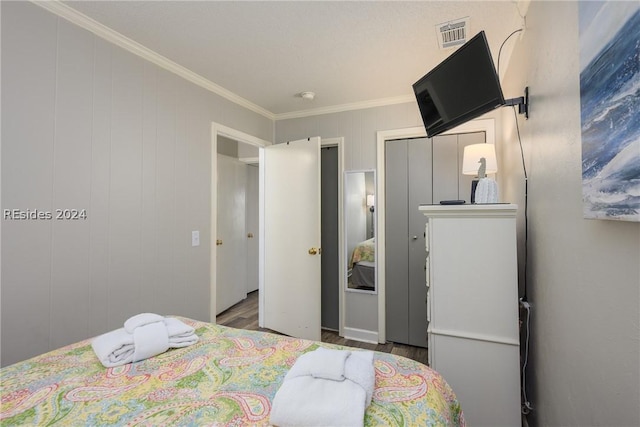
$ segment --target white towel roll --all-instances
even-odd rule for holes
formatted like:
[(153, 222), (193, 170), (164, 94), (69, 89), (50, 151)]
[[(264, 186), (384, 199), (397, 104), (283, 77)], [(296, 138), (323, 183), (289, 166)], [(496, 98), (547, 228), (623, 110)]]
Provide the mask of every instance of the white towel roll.
[(313, 363), (310, 368), (311, 375), (315, 378), (322, 378), (337, 381), (341, 381), (345, 379), (345, 363), (352, 353), (349, 351), (344, 350), (326, 349), (321, 347), (313, 352), (306, 354), (312, 354), (318, 363)]
[(124, 326), (125, 331), (133, 335), (135, 329), (142, 326), (152, 323), (165, 321), (165, 317), (157, 314), (151, 313), (142, 313), (131, 317), (125, 321)]
[(140, 361), (154, 356), (163, 353), (169, 349), (169, 337), (167, 328), (163, 321), (158, 321), (160, 322), (149, 323), (136, 328), (133, 332), (134, 338), (134, 347), (133, 362)]
[(195, 329), (176, 318), (167, 318), (151, 313), (143, 313), (132, 317), (125, 322), (125, 327), (109, 332), (95, 338), (92, 342), (92, 347), (100, 362), (106, 367), (114, 367), (146, 359), (165, 352), (170, 348), (180, 348), (195, 344), (199, 338), (195, 333)]
[[(364, 414), (371, 401), (375, 384), (375, 375), (372, 351), (349, 351), (329, 350), (320, 348), (300, 356), (285, 377), (284, 381), (274, 397), (269, 423), (283, 427), (288, 426), (363, 426)], [(338, 380), (329, 379), (313, 375), (312, 371), (325, 364), (329, 359), (334, 358), (330, 363), (337, 363), (345, 355), (342, 379)], [(331, 369), (323, 369), (330, 376), (336, 373)]]

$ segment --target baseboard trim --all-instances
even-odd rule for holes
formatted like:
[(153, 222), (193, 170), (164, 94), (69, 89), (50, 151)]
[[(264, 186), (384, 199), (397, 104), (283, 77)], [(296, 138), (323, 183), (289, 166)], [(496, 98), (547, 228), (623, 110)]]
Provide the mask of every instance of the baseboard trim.
[(344, 338), (373, 344), (378, 344), (378, 333), (375, 331), (364, 330), (355, 328), (344, 327)]

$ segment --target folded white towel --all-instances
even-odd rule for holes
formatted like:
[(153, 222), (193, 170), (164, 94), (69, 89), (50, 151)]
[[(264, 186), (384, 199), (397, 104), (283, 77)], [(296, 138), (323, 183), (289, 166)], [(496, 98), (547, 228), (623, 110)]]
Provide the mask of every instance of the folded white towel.
[(345, 363), (351, 352), (343, 350), (326, 349), (321, 347), (314, 351), (306, 353), (300, 356), (287, 374), (288, 379), (300, 376), (310, 375), (317, 378), (322, 378), (337, 381), (342, 381), (345, 377)]
[(185, 347), (196, 343), (198, 339), (193, 328), (178, 319), (172, 318), (167, 318), (151, 313), (144, 313), (126, 320), (125, 327), (107, 333), (97, 337), (92, 341), (92, 348), (101, 362), (106, 367), (113, 367), (145, 359), (162, 353), (171, 348)]
[[(320, 348), (300, 356), (285, 377), (284, 382), (275, 395), (270, 416), (270, 422), (281, 427), (290, 426), (362, 426), (364, 422), (364, 413), (372, 398), (375, 382), (375, 374), (373, 366), (373, 351), (342, 351)], [(319, 371), (324, 371), (321, 375), (334, 376), (339, 369), (339, 361), (344, 358), (342, 379), (334, 380), (318, 376)], [(324, 364), (333, 364), (335, 369), (317, 369)]]
[(321, 363), (314, 364), (311, 368), (311, 375), (315, 378), (322, 378), (337, 381), (342, 381), (345, 377), (345, 363), (347, 359), (352, 353), (349, 351), (326, 349), (321, 347), (313, 352), (317, 358), (322, 358)]
[(345, 377), (357, 384), (364, 389), (366, 396), (365, 408), (368, 407), (371, 402), (375, 385), (375, 374), (373, 362), (373, 351), (355, 351), (346, 359), (345, 366)]
[(326, 427), (355, 426), (359, 427), (364, 425), (364, 417), (366, 396), (364, 390), (352, 381), (336, 381), (306, 376), (302, 376), (285, 381), (278, 390), (274, 398), (269, 420), (271, 424), (280, 427), (298, 427), (307, 426)]
[(170, 348), (176, 348), (185, 347), (194, 344), (198, 341), (198, 337), (195, 333), (194, 328), (175, 318), (164, 318), (164, 324), (166, 325), (169, 337)]
[(92, 342), (92, 347), (95, 353), (101, 362), (106, 367), (112, 367), (133, 362), (133, 355), (135, 348), (133, 335), (126, 332), (124, 328), (120, 328), (97, 337)]
[(151, 323), (133, 329), (134, 344), (133, 362), (146, 359), (165, 352), (169, 349), (169, 337), (167, 328), (163, 321)]
[(146, 325), (151, 323), (162, 322), (166, 319), (162, 316), (154, 313), (143, 313), (133, 316), (125, 321), (124, 326), (125, 331), (133, 335), (135, 329)]

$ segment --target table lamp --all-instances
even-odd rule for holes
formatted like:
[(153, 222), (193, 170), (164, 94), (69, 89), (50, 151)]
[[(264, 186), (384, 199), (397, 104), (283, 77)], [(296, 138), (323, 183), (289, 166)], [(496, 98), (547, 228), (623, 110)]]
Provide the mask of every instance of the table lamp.
[(486, 176), (488, 174), (494, 174), (498, 170), (494, 144), (483, 143), (479, 144), (468, 145), (464, 148), (463, 157), (462, 174), (477, 176), (472, 182), (471, 193), (471, 203), (497, 203), (498, 199), (498, 195), (497, 184), (495, 180)]

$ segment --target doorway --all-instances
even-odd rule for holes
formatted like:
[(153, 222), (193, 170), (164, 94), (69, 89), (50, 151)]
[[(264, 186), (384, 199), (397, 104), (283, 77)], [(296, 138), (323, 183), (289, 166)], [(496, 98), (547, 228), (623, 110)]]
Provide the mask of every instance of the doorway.
[(321, 245), (322, 249), (321, 260), (321, 328), (335, 331), (339, 330), (339, 295), (340, 287), (339, 250), (340, 244), (338, 230), (338, 221), (340, 214), (338, 206), (339, 197), (338, 146), (327, 146), (321, 148)]
[(216, 315), (222, 312), (246, 298), (248, 285), (247, 263), (248, 259), (248, 237), (246, 224), (247, 208), (247, 192), (248, 166), (238, 160), (237, 155), (224, 154), (220, 151), (221, 146), (219, 143), (217, 156), (218, 182), (217, 189), (218, 207), (216, 227), (218, 231), (216, 238), (216, 262), (218, 267), (216, 273), (217, 292), (216, 297)]
[[(211, 210), (211, 268), (210, 272), (211, 290), (211, 300), (210, 305), (211, 321), (215, 323), (217, 293), (218, 289), (216, 276), (218, 268), (216, 243), (218, 232), (217, 228), (218, 220), (218, 197), (217, 186), (218, 164), (217, 156), (219, 143), (225, 144), (225, 140), (231, 140), (238, 144), (238, 158), (243, 162), (253, 164), (254, 170), (260, 167), (260, 160), (263, 148), (271, 144), (266, 141), (216, 123), (212, 123), (212, 157)], [(336, 289), (327, 293), (328, 302), (334, 306), (337, 292), (337, 327), (335, 312), (328, 315), (330, 319), (325, 327), (332, 329), (337, 328), (341, 336), (343, 329), (343, 314), (344, 306), (342, 289), (344, 285), (342, 279), (343, 273), (341, 266), (344, 258), (342, 228), (342, 215), (337, 215), (337, 223), (325, 234), (337, 236), (338, 246), (337, 253), (329, 251), (329, 258), (337, 258), (338, 270), (338, 280), (337, 287), (334, 281), (331, 287)], [(342, 212), (342, 174), (344, 170), (344, 155), (343, 138), (321, 139), (321, 148), (331, 148), (332, 153), (327, 164), (335, 163), (326, 174), (335, 174), (337, 178), (337, 196), (329, 196), (337, 198), (337, 212)], [(247, 230), (247, 237), (251, 232), (254, 237), (252, 242), (258, 241), (261, 245), (264, 229), (264, 219), (260, 215), (257, 219), (258, 232)], [(258, 186), (258, 206), (264, 205), (264, 189)], [(258, 276), (258, 289), (262, 289), (262, 277)], [(259, 311), (263, 309), (263, 303), (262, 298), (259, 304)], [(248, 282), (251, 282), (251, 273), (248, 268)], [(255, 215), (257, 207), (249, 210)], [(249, 177), (248, 188), (252, 186), (252, 181)], [(257, 148), (257, 154), (246, 154), (254, 152)], [(264, 268), (259, 264), (259, 271)], [(334, 245), (327, 242), (329, 246)]]
[(259, 232), (258, 221), (259, 203), (258, 148), (223, 136), (218, 136), (217, 153), (217, 195), (218, 207), (217, 211), (216, 262), (218, 267), (216, 274), (217, 289), (216, 294), (216, 316), (246, 298), (247, 294), (258, 289), (259, 285), (258, 272), (259, 266), (258, 262), (259, 258), (258, 248)]
[[(270, 144), (269, 142), (237, 130), (225, 126), (217, 123), (212, 123), (211, 133), (212, 137), (211, 154), (211, 222), (210, 245), (211, 249), (210, 262), (210, 321), (215, 324), (216, 313), (218, 312), (217, 301), (218, 285), (217, 281), (218, 267), (218, 248), (217, 241), (221, 240), (224, 246), (224, 240), (218, 238), (218, 210), (219, 206), (218, 195), (218, 160), (219, 144), (222, 152), (228, 154), (229, 147), (233, 147), (234, 144), (238, 144), (235, 152), (235, 156), (246, 161), (250, 157), (239, 147), (243, 146), (254, 150), (258, 149), (258, 155), (251, 155), (252, 160), (257, 161), (261, 150)], [(258, 218), (259, 228), (262, 223), (261, 218)], [(246, 296), (246, 288), (244, 291)]]

